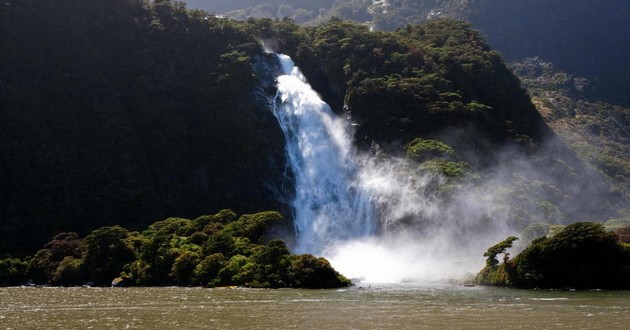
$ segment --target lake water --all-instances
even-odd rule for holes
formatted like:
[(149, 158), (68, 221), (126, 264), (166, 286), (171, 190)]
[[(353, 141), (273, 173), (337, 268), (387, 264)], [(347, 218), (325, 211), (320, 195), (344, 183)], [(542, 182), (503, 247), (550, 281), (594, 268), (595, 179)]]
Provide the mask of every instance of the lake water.
[(362, 284), (362, 287), (334, 290), (191, 288), (43, 288), (20, 287), (0, 288), (0, 329), (279, 329), (630, 329), (630, 291), (594, 291), (582, 292), (521, 290), (449, 285), (392, 285)]

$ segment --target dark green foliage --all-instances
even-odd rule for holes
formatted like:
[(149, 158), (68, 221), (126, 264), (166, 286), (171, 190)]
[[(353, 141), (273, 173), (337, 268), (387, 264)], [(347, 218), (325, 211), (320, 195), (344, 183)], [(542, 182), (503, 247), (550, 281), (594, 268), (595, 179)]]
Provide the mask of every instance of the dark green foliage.
[(407, 157), (420, 163), (419, 170), (440, 173), (448, 177), (458, 177), (464, 174), (470, 168), (468, 163), (459, 161), (457, 156), (452, 148), (445, 144), (439, 141), (416, 138), (404, 146)]
[(166, 1), (153, 2), (130, 0), (61, 1), (7, 0), (0, 12), (0, 98), (2, 105), (0, 125), (0, 229), (10, 238), (0, 242), (0, 252), (32, 253), (55, 233), (73, 230), (83, 234), (104, 225), (123, 224), (132, 228), (143, 228), (157, 219), (206, 213), (223, 205), (246, 211), (277, 205), (264, 184), (282, 176), (282, 135), (273, 116), (255, 93), (259, 81), (252, 68), (253, 58), (262, 54), (255, 34), (248, 32), (247, 24), (211, 17), (200, 11), (188, 12), (181, 3)]
[[(630, 288), (630, 284), (627, 280), (630, 276), (630, 250), (619, 242), (617, 235), (611, 232), (607, 232), (601, 224), (583, 222), (579, 222), (568, 226), (551, 238), (544, 237), (536, 239), (523, 251), (517, 256), (511, 260), (505, 259), (503, 264), (497, 266), (498, 262), (490, 260), (477, 277), (479, 283), (495, 285), (512, 286), (527, 288), (591, 288), (624, 289)], [(488, 256), (496, 255), (495, 252), (501, 253), (505, 241), (487, 250)]]
[(241, 216), (237, 221), (232, 222), (225, 227), (225, 231), (231, 234), (232, 236), (248, 238), (252, 243), (257, 244), (259, 243), (262, 236), (274, 223), (280, 221), (283, 217), (277, 212), (273, 212), (265, 212)]
[(553, 287), (566, 287), (589, 288), (599, 287), (606, 288), (619, 288), (628, 287), (630, 261), (628, 253), (622, 249), (615, 234), (605, 231), (602, 225), (590, 223), (577, 223), (566, 227), (563, 231), (549, 239), (543, 239), (533, 243), (530, 247), (522, 252), (514, 261), (517, 265), (518, 274), (522, 281), (521, 285), (529, 287), (535, 286), (548, 288)]
[(291, 270), (297, 287), (316, 288), (331, 288), (350, 285), (350, 281), (339, 274), (334, 270), (326, 259), (322, 258), (318, 258), (309, 254), (301, 254), (303, 255), (294, 256), (292, 261)]
[(113, 226), (111, 227), (104, 227), (94, 230), (84, 238), (86, 249), (83, 262), (87, 271), (90, 281), (98, 285), (109, 285), (114, 278), (118, 277), (124, 265), (133, 261), (135, 257), (132, 247), (127, 244), (127, 238), (130, 236), (127, 230), (119, 226)]
[(193, 280), (194, 272), (196, 268), (200, 261), (200, 254), (195, 252), (189, 251), (184, 251), (176, 258), (171, 269), (169, 276), (174, 279), (176, 284), (183, 286), (191, 285)]
[(219, 271), (218, 276), (218, 280), (221, 285), (234, 285), (247, 283), (251, 278), (251, 274), (247, 274), (247, 270), (243, 271), (242, 272), (242, 268), (245, 267), (248, 261), (248, 258), (242, 255), (237, 254), (233, 256), (228, 260), (223, 268)]
[[(512, 247), (514, 241), (518, 239), (517, 237), (508, 237), (507, 239), (491, 247), (485, 252), (483, 256), (488, 258), (486, 260), (486, 265), (477, 276), (476, 279), (477, 283), (488, 285), (510, 285), (510, 279), (508, 273), (509, 269), (505, 265), (509, 259), (509, 253), (506, 253), (506, 250)], [(504, 254), (504, 259), (503, 257), (504, 264), (499, 267), (499, 261), (495, 258), (500, 254)]]
[(179, 257), (181, 252), (180, 248), (189, 243), (185, 236), (194, 235), (196, 232), (191, 220), (180, 218), (170, 218), (150, 225), (148, 229), (142, 233), (142, 239), (141, 244), (135, 252), (138, 258), (132, 263), (130, 276), (139, 284), (144, 285), (165, 285), (173, 281), (171, 274), (178, 274), (173, 271), (175, 260)]
[[(276, 287), (284, 287), (291, 286), (296, 284), (290, 273), (291, 255), (289, 250), (284, 241), (278, 240), (271, 240), (265, 248), (261, 249), (253, 255), (253, 258), (257, 264), (261, 267), (260, 271), (262, 276), (257, 280), (259, 286)], [(320, 282), (319, 284), (320, 288), (322, 285)]]
[(218, 275), (220, 270), (224, 268), (225, 264), (225, 257), (219, 253), (214, 253), (216, 254), (209, 255), (200, 262), (196, 267), (194, 273), (194, 285), (202, 285), (212, 287), (216, 286), (218, 283)]
[(51, 283), (58, 285), (76, 285), (79, 283), (87, 283), (89, 278), (88, 271), (85, 266), (83, 259), (79, 259), (69, 256), (67, 256), (60, 262), (52, 278)]
[(209, 237), (209, 239), (203, 244), (203, 250), (205, 254), (210, 254), (219, 253), (227, 256), (231, 256), (234, 249), (234, 238), (229, 232), (225, 231), (221, 231)]
[(468, 171), (469, 167), (468, 163), (462, 162), (457, 162), (441, 160), (430, 160), (421, 164), (419, 168), (421, 170), (440, 173), (447, 177), (460, 177)]
[(71, 232), (69, 233), (62, 233), (57, 235), (32, 257), (29, 263), (29, 275), (32, 280), (37, 283), (48, 283), (53, 280), (58, 268), (63, 260), (67, 258), (78, 259), (82, 257), (86, 249), (84, 242), (79, 237), (77, 233)]
[[(237, 214), (230, 210), (225, 209), (220, 211), (216, 214), (210, 217), (212, 220), (212, 222), (217, 222), (223, 224), (227, 224), (234, 221), (238, 218)], [(200, 217), (200, 219), (202, 218), (204, 217)]]
[(20, 285), (26, 283), (26, 279), (28, 279), (28, 271), (29, 263), (18, 258), (14, 258), (8, 257), (9, 258), (0, 259), (0, 286), (7, 286)]
[(487, 258), (486, 262), (486, 266), (494, 268), (500, 263), (495, 257), (499, 254), (505, 254), (505, 259), (506, 261), (510, 255), (505, 253), (507, 249), (511, 248), (514, 241), (519, 238), (512, 236), (505, 240), (491, 247), (485, 252), (483, 256)]
[[(497, 144), (511, 141), (529, 148), (541, 143), (550, 132), (522, 89), (519, 82), (504, 65), (498, 53), (491, 51), (479, 33), (465, 23), (446, 19), (430, 21), (418, 26), (411, 26), (393, 33), (370, 32), (366, 27), (337, 20), (332, 20), (313, 29), (311, 46), (302, 46), (296, 53), (297, 60), (311, 83), (335, 110), (345, 106), (357, 125), (356, 132), (357, 142), (367, 148), (376, 142), (388, 151), (401, 152), (398, 148), (419, 137), (430, 138), (448, 129), (458, 128), (468, 134), (450, 145), (456, 148), (475, 148), (477, 157), (494, 152)], [(475, 138), (474, 129), (483, 130), (484, 139)], [(486, 138), (493, 142), (487, 145)]]
[(48, 283), (51, 281), (55, 271), (58, 266), (58, 262), (54, 263), (51, 259), (52, 254), (50, 250), (46, 249), (42, 249), (37, 252), (29, 261), (28, 274), (30, 279), (37, 283)]
[[(325, 259), (307, 255), (300, 256), (292, 255), (284, 241), (272, 240), (266, 245), (261, 241), (261, 237), (272, 224), (283, 219), (279, 213), (270, 211), (238, 216), (231, 210), (223, 210), (214, 215), (200, 217), (193, 221), (181, 218), (169, 218), (155, 223), (142, 233), (132, 232), (118, 226), (98, 228), (81, 240), (74, 232), (58, 235), (27, 262), (16, 258), (0, 259), (0, 285), (13, 285), (25, 283), (31, 278), (36, 284), (79, 285), (90, 282), (96, 285), (110, 285), (115, 278), (122, 277), (126, 285), (176, 285), (185, 286), (198, 285), (211, 287), (236, 285), (252, 287), (287, 287), (330, 288), (350, 285), (349, 281), (335, 271)], [(218, 223), (222, 226), (214, 234), (210, 235), (198, 230)]]
[(199, 231), (197, 231), (191, 235), (189, 239), (191, 243), (201, 246), (204, 242), (208, 240), (209, 235), (203, 232)]
[[(592, 98), (626, 106), (630, 104), (628, 78), (630, 74), (624, 55), (630, 50), (629, 34), (630, 24), (623, 14), (630, 10), (630, 2), (614, 0), (602, 0), (594, 2), (589, 0), (530, 0), (517, 2), (500, 0), (479, 0), (471, 1), (449, 0), (391, 0), (380, 2), (361, 0), (338, 0), (331, 4), (320, 3), (320, 10), (316, 14), (311, 6), (286, 0), (260, 0), (247, 3), (248, 9), (236, 10), (228, 14), (237, 17), (278, 17), (291, 16), (302, 21), (310, 19), (310, 23), (326, 21), (334, 17), (362, 23), (367, 21), (375, 30), (390, 30), (403, 29), (410, 24), (418, 24), (427, 20), (446, 17), (470, 21), (508, 61), (519, 61), (529, 57), (538, 57), (557, 64), (562, 70), (590, 80), (585, 92)], [(289, 11), (278, 10), (285, 5), (289, 6)], [(212, 8), (214, 4), (206, 4), (207, 8)], [(244, 4), (233, 8), (245, 8)]]
[(195, 232), (193, 221), (187, 219), (179, 218), (168, 218), (168, 219), (156, 222), (150, 226), (143, 234), (144, 236), (151, 237), (158, 237), (170, 235), (188, 236)]
[(454, 154), (454, 150), (447, 145), (441, 142), (433, 140), (428, 140), (417, 138), (410, 142), (405, 145), (405, 149), (408, 157), (420, 161), (422, 161), (437, 157), (446, 158), (451, 158)]

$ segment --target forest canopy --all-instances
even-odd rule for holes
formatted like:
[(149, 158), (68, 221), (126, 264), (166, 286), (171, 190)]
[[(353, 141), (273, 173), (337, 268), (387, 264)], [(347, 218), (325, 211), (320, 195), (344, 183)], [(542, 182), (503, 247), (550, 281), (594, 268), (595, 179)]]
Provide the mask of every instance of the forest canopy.
[(286, 244), (280, 240), (263, 241), (263, 236), (270, 227), (282, 218), (278, 212), (263, 212), (238, 216), (232, 210), (222, 210), (216, 214), (201, 216), (193, 220), (181, 218), (169, 218), (152, 224), (143, 232), (131, 232), (119, 226), (110, 226), (96, 229), (83, 238), (72, 232), (57, 235), (33, 256), (24, 259), (12, 258), (0, 259), (0, 285), (18, 285), (27, 283), (75, 286), (87, 284), (101, 286), (128, 286), (132, 285), (151, 286), (177, 285), (182, 286), (228, 286), (267, 287), (332, 288), (350, 285), (350, 281), (335, 271), (327, 260), (309, 254), (295, 255), (290, 253)]

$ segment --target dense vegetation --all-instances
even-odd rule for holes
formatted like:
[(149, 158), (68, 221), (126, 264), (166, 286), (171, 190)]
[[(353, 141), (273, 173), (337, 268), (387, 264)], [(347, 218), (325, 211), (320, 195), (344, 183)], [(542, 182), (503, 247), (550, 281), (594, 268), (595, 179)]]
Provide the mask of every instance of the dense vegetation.
[(263, 18), (272, 18), (281, 19), (288, 17), (299, 23), (303, 23), (311, 21), (326, 13), (335, 0), (276, 0), (264, 1), (248, 0), (221, 2), (213, 1), (194, 0), (187, 2), (191, 8), (200, 8), (219, 13), (235, 19), (244, 20), (251, 17)]
[[(291, 53), (313, 86), (335, 110), (341, 109), (355, 121), (355, 141), (364, 148), (395, 155), (404, 154), (420, 163), (422, 169), (435, 169), (450, 177), (473, 173), (466, 178), (481, 178), (472, 184), (491, 182), (479, 190), (478, 195), (496, 195), (514, 225), (523, 226), (536, 221), (563, 223), (578, 220), (598, 220), (621, 216), (620, 211), (627, 207), (628, 196), (611, 189), (609, 181), (584, 164), (575, 154), (555, 139), (517, 80), (505, 66), (497, 53), (491, 50), (480, 35), (465, 23), (448, 19), (437, 19), (391, 33), (370, 31), (364, 26), (336, 20), (306, 30), (312, 38), (308, 43), (300, 44), (295, 54)], [(452, 149), (452, 157), (418, 157), (408, 153), (410, 144), (423, 140), (437, 141)]]
[(279, 207), (273, 192), (279, 188), (283, 175), (283, 140), (275, 120), (257, 94), (258, 82), (252, 70), (253, 57), (261, 53), (254, 35), (242, 24), (208, 17), (203, 12), (189, 12), (182, 4), (165, 1), (148, 2), (131, 0), (101, 1), (47, 1), (18, 0), (3, 2), (0, 12), (0, 112), (0, 230), (7, 237), (0, 242), (0, 252), (33, 251), (55, 233), (74, 231), (82, 234), (105, 225), (123, 224), (128, 228), (139, 229), (159, 219), (171, 216), (190, 217), (226, 207), (242, 212)]
[(558, 66), (562, 70), (591, 80), (591, 87), (585, 94), (592, 100), (598, 100), (630, 107), (630, 70), (626, 64), (626, 55), (630, 50), (630, 23), (624, 14), (630, 11), (630, 3), (626, 1), (610, 0), (593, 1), (587, 0), (523, 0), (518, 2), (499, 0), (378, 0), (357, 0), (313, 1), (305, 4), (301, 1), (278, 0), (208, 1), (194, 0), (190, 2), (193, 7), (221, 12), (231, 10), (226, 14), (239, 19), (250, 17), (292, 18), (297, 21), (311, 24), (320, 23), (334, 17), (365, 23), (378, 30), (394, 30), (431, 19), (445, 17), (467, 20), (486, 37), (493, 48), (499, 50), (508, 61), (520, 61), (529, 57), (539, 57)]
[[(353, 0), (338, 0), (333, 3), (322, 1), (313, 2), (313, 6), (320, 7), (319, 15), (312, 14), (310, 23), (323, 22), (334, 17), (369, 23), (370, 27), (379, 30), (408, 29), (407, 25), (445, 17), (469, 20), (507, 60), (518, 61), (509, 68), (520, 78), (546, 122), (579, 156), (615, 184), (614, 193), (623, 195), (622, 199), (628, 200), (630, 192), (628, 141), (628, 94), (630, 77), (624, 55), (630, 50), (628, 21), (620, 13), (630, 11), (630, 3), (615, 1), (553, 1), (528, 0), (516, 3), (491, 0), (467, 1), (440, 0), (422, 1), (397, 0), (379, 1)], [(399, 138), (398, 132), (409, 134), (407, 125), (418, 129), (418, 123), (425, 123), (433, 133), (439, 131), (434, 119), (425, 117), (426, 113), (419, 114), (409, 105), (415, 102), (427, 102), (427, 97), (421, 97), (423, 85), (432, 90), (437, 86), (444, 87), (443, 82), (432, 80), (421, 72), (423, 80), (401, 83), (399, 77), (387, 80), (381, 71), (375, 74), (377, 81), (366, 81), (368, 93), (348, 93), (363, 102), (354, 108), (365, 109), (374, 100), (384, 98), (401, 107), (404, 117), (398, 118), (386, 103), (382, 102), (382, 112), (394, 118), (382, 118), (386, 126), (380, 135)], [(290, 14), (304, 9), (302, 4), (289, 1), (260, 1), (250, 1), (243, 9), (230, 12), (233, 17), (243, 18), (242, 13), (256, 17), (291, 17), (299, 21), (305, 20)], [(480, 86), (485, 91), (497, 91), (483, 82), (496, 80), (497, 69), (486, 66), (491, 56), (468, 51), (467, 67), (476, 62), (477, 78), (467, 83), (471, 86)], [(461, 63), (461, 49), (456, 50), (443, 47), (442, 60), (447, 52), (455, 52), (455, 63)], [(293, 12), (260, 11), (256, 9), (291, 6)], [(471, 120), (471, 113), (465, 112), (451, 114), (460, 116), (465, 123)], [(203, 8), (221, 6), (220, 2), (192, 4)], [(484, 65), (493, 78), (484, 77), (478, 69)], [(452, 31), (442, 30), (450, 38), (451, 46), (455, 36)], [(460, 148), (465, 150), (478, 149), (478, 143)], [(505, 86), (509, 79), (497, 81), (497, 86)], [(374, 121), (375, 129), (383, 129), (380, 121)], [(459, 71), (448, 68), (451, 76), (459, 75)], [(383, 94), (380, 90), (395, 91), (396, 95)], [(557, 172), (567, 173), (576, 169), (569, 167)], [(328, 80), (317, 89), (325, 92)], [(473, 105), (489, 105), (489, 101), (485, 100)], [(359, 126), (359, 138), (367, 126)], [(465, 90), (460, 89), (457, 93), (467, 98)], [(433, 107), (443, 109), (445, 104), (436, 103)], [(410, 98), (410, 86), (416, 89)], [(503, 104), (500, 108), (511, 108), (510, 104)], [(468, 54), (472, 54), (485, 60), (478, 60)], [(355, 67), (342, 66), (354, 72)], [(479, 35), (473, 35), (473, 40), (479, 40)], [(372, 60), (375, 66), (384, 64)], [(433, 34), (441, 31), (432, 27)], [(483, 130), (493, 126), (486, 123)], [(557, 150), (548, 150), (555, 153), (565, 153)], [(368, 135), (367, 142), (376, 135)], [(569, 161), (572, 165), (581, 161)], [(563, 203), (556, 200), (552, 204)], [(337, 100), (340, 107), (343, 101)], [(344, 84), (340, 82), (334, 88)]]
[[(594, 223), (578, 222), (567, 226), (551, 237), (544, 236), (536, 239), (518, 255), (511, 260), (506, 252), (517, 238), (511, 237), (488, 249), (484, 255), (487, 259), (485, 268), (477, 275), (477, 282), (481, 284), (525, 288), (547, 288), (551, 289), (566, 288), (591, 289), (595, 288), (612, 289), (630, 289), (630, 245), (621, 242), (619, 236), (613, 232), (606, 231), (603, 225)], [(624, 236), (629, 227), (616, 230)], [(496, 256), (503, 253), (503, 261), (500, 265)]]
[(154, 223), (141, 233), (128, 231), (120, 226), (103, 227), (95, 230), (82, 239), (75, 232), (58, 234), (33, 256), (24, 259), (8, 258), (0, 260), (0, 285), (12, 285), (23, 284), (30, 279), (36, 284), (69, 285), (81, 285), (88, 283), (95, 285), (136, 285), (225, 286), (236, 285), (252, 287), (273, 287), (330, 288), (347, 286), (351, 283), (331, 267), (327, 260), (306, 254), (292, 255), (283, 241), (273, 239), (264, 245), (262, 238), (266, 231), (282, 217), (278, 212), (264, 212), (239, 216), (229, 210), (223, 210), (216, 214), (193, 219), (171, 218)]
[[(541, 171), (514, 174), (515, 185), (506, 190), (506, 206), (515, 210), (514, 220), (523, 227), (535, 220), (558, 221), (617, 218), (627, 203), (607, 182), (587, 167), (563, 145), (546, 142), (554, 136), (500, 57), (469, 24), (448, 19), (434, 20), (392, 32), (372, 32), (367, 26), (334, 19), (313, 27), (298, 26), (292, 20), (251, 19), (241, 22), (187, 9), (182, 3), (167, 1), (120, 0), (64, 1), (7, 0), (0, 8), (0, 169), (0, 229), (6, 238), (0, 241), (0, 253), (32, 254), (51, 236), (72, 231), (83, 237), (99, 227), (120, 225), (136, 232), (157, 220), (172, 217), (189, 218), (227, 207), (241, 214), (263, 209), (287, 210), (280, 201), (289, 199), (292, 193), (285, 171), (282, 133), (268, 107), (274, 92), (274, 58), (263, 52), (260, 42), (293, 57), (314, 87), (337, 113), (349, 115), (356, 124), (356, 138), (361, 147), (416, 160), (424, 169), (440, 171), (453, 179), (477, 171), (476, 180), (485, 181), (493, 176), (483, 171), (505, 161), (500, 151), (510, 146), (516, 155), (527, 155)], [(291, 231), (290, 217), (285, 217), (284, 227)], [(601, 202), (592, 203), (592, 196), (601, 197)]]

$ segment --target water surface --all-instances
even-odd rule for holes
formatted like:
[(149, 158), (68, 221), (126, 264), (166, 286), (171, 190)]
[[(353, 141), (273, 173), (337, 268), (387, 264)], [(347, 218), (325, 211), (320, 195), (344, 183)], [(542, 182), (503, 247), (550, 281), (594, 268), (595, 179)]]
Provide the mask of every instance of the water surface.
[(630, 291), (591, 291), (587, 292), (539, 291), (456, 286), (452, 285), (364, 285), (341, 290), (255, 289), (147, 288), (26, 288), (22, 287), (0, 288), (0, 329), (13, 329), (210, 329), (630, 329)]

